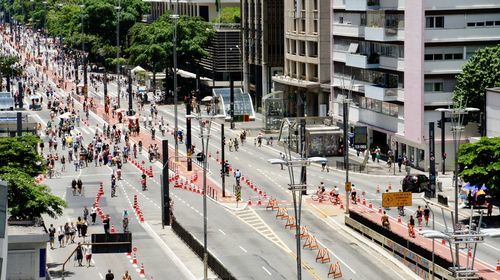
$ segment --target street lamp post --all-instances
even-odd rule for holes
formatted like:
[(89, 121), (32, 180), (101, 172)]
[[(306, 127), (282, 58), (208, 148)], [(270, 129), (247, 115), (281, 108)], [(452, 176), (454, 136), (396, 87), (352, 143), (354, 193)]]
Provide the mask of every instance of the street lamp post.
[[(480, 110), (476, 108), (466, 108), (459, 106), (460, 107), (445, 109), (447, 108), (439, 108), (435, 111), (448, 113), (451, 115), (451, 119), (452, 125), (451, 130), (453, 135), (454, 145), (454, 191), (455, 205), (454, 210), (455, 212), (454, 217), (454, 221), (453, 232), (457, 235), (459, 221), (458, 223), (458, 145), (461, 137), (461, 133), (464, 131), (463, 122), (464, 116), (470, 112), (475, 112)], [(458, 271), (460, 265), (459, 258), (459, 243), (455, 243), (455, 251), (456, 267)], [(446, 128), (444, 122), (442, 125), (442, 129)]]
[(117, 26), (116, 31), (117, 51), (116, 71), (117, 77), (117, 104), (119, 108), (120, 106), (120, 90), (121, 92), (120, 83), (120, 60), (119, 62), (120, 56), (120, 20), (121, 4), (121, 0), (118, 0), (118, 6), (116, 7), (115, 8), (117, 12)]
[(207, 220), (208, 222), (207, 213), (207, 163), (208, 157), (206, 156), (208, 153), (210, 135), (212, 122), (216, 119), (224, 119), (224, 115), (215, 115), (215, 105), (213, 100), (210, 108), (212, 110), (205, 115), (201, 115), (203, 110), (198, 110), (197, 115), (186, 115), (186, 118), (193, 118), (199, 120), (200, 130), (200, 136), (202, 144), (202, 152), (203, 158), (202, 162), (203, 166), (203, 227), (204, 235), (203, 242), (204, 250), (203, 254), (204, 272), (204, 280), (208, 279), (208, 256), (207, 233)]
[(178, 114), (177, 101), (178, 97), (177, 76), (178, 67), (177, 62), (177, 32), (179, 16), (179, 5), (178, 0), (176, 2), (176, 13), (170, 16), (175, 22), (174, 33), (173, 60), (174, 68), (173, 78), (174, 86), (174, 129), (175, 149), (174, 153), (175, 161), (178, 162), (179, 153), (178, 140)]
[(83, 10), (86, 6), (82, 4), (81, 6), (80, 4), (81, 18), (81, 23), (82, 43), (82, 49), (83, 69), (83, 76), (84, 74), (83, 81), (83, 85), (82, 92), (85, 98), (89, 97), (88, 96), (88, 84), (87, 63), (87, 56), (85, 52), (85, 38), (84, 33)]

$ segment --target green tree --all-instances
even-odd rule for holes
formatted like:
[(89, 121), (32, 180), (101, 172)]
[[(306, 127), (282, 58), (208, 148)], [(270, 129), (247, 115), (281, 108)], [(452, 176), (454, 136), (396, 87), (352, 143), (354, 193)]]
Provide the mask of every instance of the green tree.
[(469, 182), (473, 185), (481, 186), (484, 184), (489, 188), (492, 193), (499, 197), (500, 193), (500, 137), (491, 138), (483, 137), (479, 142), (464, 144), (460, 146), (458, 153), (458, 161), (460, 166), (459, 175), (467, 182)]
[[(21, 74), (22, 70), (22, 69), (18, 64), (18, 58), (14, 56), (6, 55), (0, 55), (0, 77), (4, 77), (4, 75), (7, 79), (7, 86), (9, 87), (11, 77)], [(0, 92), (3, 88), (2, 85), (3, 79), (0, 79)]]
[(500, 86), (500, 44), (496, 45), (496, 46), (479, 49), (468, 61), (464, 66), (461, 73), (456, 77), (457, 83), (454, 92), (454, 101), (460, 104), (464, 104), (468, 107), (475, 107), (482, 110), (485, 105), (485, 89), (487, 88)]
[(36, 184), (33, 178), (27, 174), (17, 169), (11, 169), (6, 173), (0, 175), (1, 179), (7, 182), (9, 186), (8, 191), (8, 203), (10, 215), (14, 218), (22, 220), (28, 220), (34, 218), (39, 217), (43, 214), (47, 214), (54, 218), (57, 216), (62, 215), (64, 207), (66, 207), (66, 202), (62, 199), (52, 194), (47, 186)]
[(44, 172), (45, 171), (44, 158), (37, 152), (36, 148), (41, 141), (38, 137), (31, 135), (25, 135), (27, 136), (7, 137), (0, 137), (0, 174), (7, 172), (4, 170), (10, 170), (15, 169), (20, 170), (33, 177)]
[(47, 186), (36, 184), (34, 177), (46, 171), (43, 157), (37, 151), (37, 146), (41, 140), (37, 137), (29, 134), (25, 136), (11, 137), (0, 138), (0, 178), (8, 183), (9, 187), (8, 194), (8, 198), (9, 212), (12, 217), (18, 219), (30, 219), (38, 217), (42, 214), (47, 214), (53, 217), (62, 214), (63, 209), (66, 205), (65, 201), (51, 193)]

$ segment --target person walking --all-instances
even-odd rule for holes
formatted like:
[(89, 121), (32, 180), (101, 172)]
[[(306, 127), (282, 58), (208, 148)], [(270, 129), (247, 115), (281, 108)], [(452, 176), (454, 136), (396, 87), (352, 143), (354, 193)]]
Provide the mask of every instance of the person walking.
[(54, 243), (56, 230), (53, 225), (54, 224), (50, 224), (50, 226), (48, 230), (49, 234), (49, 237), (50, 249), (55, 249), (54, 247)]
[(77, 186), (78, 192), (81, 197), (82, 193), (83, 184), (80, 178), (77, 180)]
[(128, 271), (128, 269), (123, 276), (122, 279), (123, 280), (132, 280), (132, 278)]
[(107, 214), (103, 221), (103, 225), (105, 234), (109, 234), (110, 224), (110, 216), (108, 215)]
[(77, 183), (76, 179), (73, 179), (71, 183), (72, 191), (74, 197), (76, 194), (76, 189)]
[(81, 237), (81, 228), (83, 221), (81, 218), (82, 217), (78, 217), (77, 219), (76, 226), (78, 234), (78, 237)]
[(60, 247), (60, 248), (64, 248), (64, 243), (65, 233), (64, 229), (62, 225), (59, 226), (58, 235), (58, 239)]
[(94, 225), (96, 221), (97, 209), (95, 204), (94, 204), (91, 209), (90, 214), (92, 222), (92, 225)]
[(80, 242), (79, 241), (77, 247), (75, 251), (76, 251), (76, 259), (78, 262), (78, 266), (84, 266), (82, 265), (83, 257), (83, 249)]
[(420, 205), (419, 207), (418, 205), (415, 215), (416, 217), (418, 222), (418, 226), (421, 227), (422, 221), (423, 212)]
[(83, 213), (83, 220), (88, 220), (89, 211), (87, 207), (88, 206), (84, 206)]
[(426, 205), (424, 209), (424, 217), (426, 226), (428, 226), (429, 219), (430, 215), (430, 210), (427, 205)]
[(108, 272), (105, 276), (105, 280), (114, 280), (114, 275), (111, 271), (111, 269), (108, 269)]
[(88, 228), (88, 224), (87, 220), (83, 220), (81, 227), (81, 238), (82, 236), (85, 243), (85, 239), (87, 232)]
[(90, 245), (85, 245), (85, 249), (84, 247), (85, 253), (85, 258), (87, 263), (87, 267), (89, 267), (91, 266), (92, 254), (92, 245), (88, 244)]
[(415, 226), (415, 221), (413, 217), (414, 216), (410, 216), (410, 219), (408, 224), (409, 236), (413, 238), (417, 237), (416, 236), (414, 228)]

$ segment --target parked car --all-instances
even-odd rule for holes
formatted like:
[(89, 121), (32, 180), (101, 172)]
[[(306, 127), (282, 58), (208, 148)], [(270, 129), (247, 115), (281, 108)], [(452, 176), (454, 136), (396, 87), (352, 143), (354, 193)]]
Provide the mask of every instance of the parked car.
[(406, 175), (404, 179), (401, 182), (402, 186), (402, 190), (405, 192), (413, 192), (418, 193), (422, 192), (429, 187), (429, 179), (426, 175), (420, 174), (414, 174), (412, 175)]

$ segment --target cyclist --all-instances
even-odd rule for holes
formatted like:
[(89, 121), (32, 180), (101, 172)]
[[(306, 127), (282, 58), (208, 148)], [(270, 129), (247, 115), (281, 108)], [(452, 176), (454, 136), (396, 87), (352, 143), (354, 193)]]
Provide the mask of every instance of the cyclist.
[(240, 185), (241, 171), (240, 173), (239, 169), (237, 169), (234, 175), (236, 180), (236, 184), (239, 186)]
[(325, 193), (325, 187), (324, 182), (320, 182), (320, 185), (318, 187), (318, 192), (317, 190), (318, 195), (322, 195), (321, 196)]
[(418, 222), (418, 226), (421, 227), (422, 219), (423, 212), (420, 206), (418, 206), (415, 214), (416, 217)]
[(330, 193), (330, 196), (333, 196), (337, 202), (338, 201), (340, 200), (339, 193), (339, 188), (336, 186), (335, 185), (333, 189)]
[(413, 238), (417, 237), (416, 236), (414, 228), (415, 226), (415, 221), (412, 215), (411, 217), (410, 215), (410, 219), (408, 225), (409, 236)]
[(352, 200), (354, 204), (356, 204), (356, 200), (357, 192), (355, 187), (352, 187), (351, 194), (351, 200)]
[(115, 197), (116, 187), (116, 176), (113, 174), (112, 173), (111, 180), (111, 197)]
[(384, 211), (382, 216), (381, 219), (382, 226), (388, 230), (390, 230), (390, 226), (389, 217), (386, 213), (386, 211)]
[(145, 191), (147, 190), (146, 175), (143, 173), (141, 176), (141, 180), (142, 190)]

